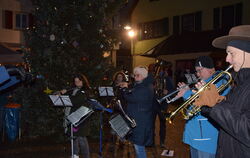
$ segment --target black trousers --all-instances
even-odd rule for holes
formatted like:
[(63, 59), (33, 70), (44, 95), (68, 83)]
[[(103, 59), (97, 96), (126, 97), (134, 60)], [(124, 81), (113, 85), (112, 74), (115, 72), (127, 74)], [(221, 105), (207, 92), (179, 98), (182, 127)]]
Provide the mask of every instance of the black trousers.
[[(167, 111), (168, 104), (166, 103), (164, 103), (160, 105), (156, 103), (155, 106), (154, 114), (154, 118), (153, 127), (155, 132), (155, 121), (157, 117), (158, 116), (160, 123), (160, 128), (159, 133), (160, 139), (160, 143), (163, 144), (165, 143), (166, 135), (166, 119), (165, 114)], [(155, 137), (155, 133), (154, 131), (154, 135)]]

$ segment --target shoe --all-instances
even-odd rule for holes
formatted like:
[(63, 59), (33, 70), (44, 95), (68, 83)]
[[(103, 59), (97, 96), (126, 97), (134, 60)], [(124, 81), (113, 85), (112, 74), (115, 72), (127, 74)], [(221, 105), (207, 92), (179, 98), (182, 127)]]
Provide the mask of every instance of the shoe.
[(79, 156), (77, 155), (73, 155), (73, 158), (79, 158)]

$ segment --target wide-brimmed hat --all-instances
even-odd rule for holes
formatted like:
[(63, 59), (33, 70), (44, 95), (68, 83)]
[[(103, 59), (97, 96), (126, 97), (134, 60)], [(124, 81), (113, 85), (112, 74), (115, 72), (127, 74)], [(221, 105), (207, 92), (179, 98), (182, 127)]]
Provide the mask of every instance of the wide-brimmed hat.
[(239, 25), (241, 26), (237, 26), (230, 29), (229, 33), (230, 34), (226, 36), (222, 36), (217, 38), (213, 40), (212, 45), (215, 47), (219, 48), (226, 49), (228, 43), (233, 40), (237, 40), (250, 41), (250, 25)]

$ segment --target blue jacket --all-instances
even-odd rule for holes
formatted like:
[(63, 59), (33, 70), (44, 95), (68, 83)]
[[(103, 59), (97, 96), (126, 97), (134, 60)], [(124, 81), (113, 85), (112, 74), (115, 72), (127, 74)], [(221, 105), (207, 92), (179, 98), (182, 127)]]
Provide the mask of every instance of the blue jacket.
[[(217, 129), (215, 124), (208, 118), (203, 116), (199, 113), (185, 123), (185, 128), (183, 138), (183, 142), (198, 150), (209, 153), (214, 154), (216, 153), (217, 144), (218, 136), (218, 129)], [(187, 99), (193, 94), (191, 90), (190, 90), (185, 93), (183, 97), (185, 100)], [(226, 80), (225, 78), (224, 78), (215, 83), (216, 87), (218, 87), (227, 81)], [(229, 92), (230, 88), (226, 88), (221, 95), (225, 96)], [(215, 74), (204, 82), (208, 82), (220, 72), (216, 72)]]
[(125, 91), (123, 94), (124, 97), (127, 102), (127, 108), (126, 110), (128, 115), (135, 120), (137, 125), (136, 127), (132, 129), (132, 133), (129, 137), (129, 140), (135, 144), (144, 146), (151, 145), (152, 145), (153, 141), (153, 101), (154, 97), (153, 84), (153, 80), (152, 76), (148, 76), (147, 78), (142, 81), (144, 82), (134, 85), (133, 89), (129, 91)]

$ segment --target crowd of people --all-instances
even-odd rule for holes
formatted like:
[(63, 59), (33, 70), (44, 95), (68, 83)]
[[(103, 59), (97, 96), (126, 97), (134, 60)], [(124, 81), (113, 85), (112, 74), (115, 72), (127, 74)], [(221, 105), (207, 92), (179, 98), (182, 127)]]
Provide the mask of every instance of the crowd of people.
[[(227, 86), (222, 92), (218, 93), (216, 89), (208, 88), (201, 92), (200, 97), (197, 97), (194, 104), (189, 107), (200, 106), (201, 111), (186, 121), (185, 128), (183, 134), (183, 142), (189, 145), (191, 158), (245, 158), (250, 157), (250, 120), (249, 107), (250, 103), (248, 98), (250, 91), (250, 85), (248, 81), (250, 72), (250, 25), (243, 25), (232, 28), (227, 36), (216, 38), (213, 42), (214, 47), (226, 49), (227, 56), (226, 60), (232, 67), (234, 71), (233, 76), (235, 83), (231, 86)], [(132, 132), (126, 138), (133, 144), (137, 158), (147, 158), (146, 147), (155, 145), (155, 123), (157, 115), (160, 121), (160, 147), (165, 148), (166, 136), (166, 117), (165, 112), (167, 111), (168, 103), (164, 102), (160, 104), (157, 100), (169, 94), (175, 90), (179, 89), (177, 97), (187, 100), (196, 93), (202, 87), (218, 75), (222, 70), (216, 70), (212, 57), (206, 56), (200, 56), (195, 60), (194, 67), (196, 76), (199, 80), (192, 89), (186, 83), (182, 82), (177, 83), (177, 88), (174, 85), (171, 72), (166, 68), (162, 68), (158, 71), (142, 66), (138, 66), (133, 69), (133, 81), (128, 81), (123, 71), (117, 72), (114, 76), (112, 86), (114, 89), (116, 99), (120, 100), (127, 115), (136, 122), (136, 126), (132, 128)], [(75, 87), (72, 91), (62, 90), (61, 94), (69, 94), (75, 107), (67, 111), (66, 115), (75, 110), (84, 102), (87, 102), (88, 90), (88, 86), (83, 84), (84, 78), (80, 75), (74, 77), (74, 81)], [(74, 146), (75, 146), (74, 154), (79, 156), (79, 147), (82, 149), (84, 157), (89, 157), (89, 150), (87, 138), (88, 134), (88, 121), (81, 124), (75, 131), (76, 135)], [(214, 83), (217, 88), (228, 82), (228, 77), (224, 76)], [(213, 95), (208, 94), (213, 90)], [(117, 112), (119, 113), (119, 107)]]

